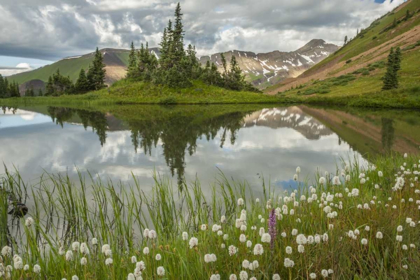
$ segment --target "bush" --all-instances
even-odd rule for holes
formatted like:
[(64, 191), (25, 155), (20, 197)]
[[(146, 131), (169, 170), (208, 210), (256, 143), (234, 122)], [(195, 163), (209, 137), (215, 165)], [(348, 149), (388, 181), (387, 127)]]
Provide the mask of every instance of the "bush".
[(352, 59), (350, 59), (346, 61), (346, 64), (348, 64), (352, 62)]

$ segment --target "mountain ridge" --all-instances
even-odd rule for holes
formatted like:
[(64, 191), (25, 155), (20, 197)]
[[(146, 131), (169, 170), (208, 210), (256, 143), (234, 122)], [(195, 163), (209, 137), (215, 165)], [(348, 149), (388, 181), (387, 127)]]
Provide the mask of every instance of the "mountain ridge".
[[(296, 76), (325, 58), (333, 51), (337, 50), (339, 47), (332, 44), (327, 44), (323, 39), (313, 39), (302, 47), (295, 51), (289, 52), (282, 52), (278, 50), (265, 53), (256, 53), (249, 51), (236, 50), (225, 52), (228, 62), (234, 54), (240, 66), (243, 71), (247, 81), (260, 88), (275, 84), (291, 76)], [(26, 72), (13, 75), (8, 77), (10, 80), (18, 82), (20, 85), (21, 94), (34, 85), (31, 81), (36, 80), (47, 82), (48, 78), (59, 69), (62, 75), (69, 76), (71, 80), (76, 81), (81, 68), (87, 70), (94, 57), (94, 52), (85, 54), (76, 56), (66, 57), (51, 64)], [(128, 63), (128, 58), (130, 50), (126, 49), (110, 48), (104, 48), (100, 50), (104, 57), (106, 73), (105, 81), (108, 86), (125, 77)], [(204, 65), (209, 60), (216, 63), (220, 71), (222, 69), (221, 64), (220, 53), (198, 57), (199, 61)], [(158, 58), (160, 54), (159, 48), (155, 47), (148, 50)], [(34, 90), (46, 88), (37, 82)], [(326, 51), (322, 51), (325, 47)]]

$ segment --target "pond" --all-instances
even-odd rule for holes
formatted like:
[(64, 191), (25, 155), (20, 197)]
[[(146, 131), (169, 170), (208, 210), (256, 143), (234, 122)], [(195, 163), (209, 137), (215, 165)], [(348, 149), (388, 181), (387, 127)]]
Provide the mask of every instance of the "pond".
[(42, 172), (67, 174), (76, 180), (79, 172), (87, 177), (88, 173), (105, 180), (132, 182), (134, 174), (141, 186), (152, 187), (154, 173), (172, 179), (175, 186), (183, 181), (190, 182), (198, 178), (203, 187), (209, 186), (223, 174), (227, 177), (241, 181), (246, 180), (250, 185), (260, 188), (262, 178), (269, 179), (272, 185), (281, 188), (287, 188), (294, 185), (293, 177), (297, 166), (301, 166), (303, 179), (313, 180), (315, 172), (335, 172), (341, 158), (363, 161), (376, 155), (393, 151), (401, 153), (418, 153), (420, 142), (420, 113), (416, 111), (390, 111), (346, 110), (303, 106), (243, 105), (172, 106), (131, 105), (83, 109), (41, 106), (14, 108), (4, 108), (0, 113), (0, 161), (4, 163), (0, 168), (0, 174), (5, 173), (5, 166), (10, 170), (16, 168), (27, 182), (36, 183)]

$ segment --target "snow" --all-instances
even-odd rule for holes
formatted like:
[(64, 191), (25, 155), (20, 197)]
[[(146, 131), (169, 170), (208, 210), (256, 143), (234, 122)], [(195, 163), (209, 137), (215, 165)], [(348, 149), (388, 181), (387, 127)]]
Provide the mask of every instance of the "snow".
[(298, 65), (296, 66), (302, 66), (303, 65), (299, 59), (296, 61), (298, 61)]
[(300, 54), (298, 54), (310, 63), (314, 63), (314, 61), (309, 57), (305, 55)]
[(70, 57), (64, 58), (64, 60), (73, 59), (79, 58), (82, 56), (74, 56)]

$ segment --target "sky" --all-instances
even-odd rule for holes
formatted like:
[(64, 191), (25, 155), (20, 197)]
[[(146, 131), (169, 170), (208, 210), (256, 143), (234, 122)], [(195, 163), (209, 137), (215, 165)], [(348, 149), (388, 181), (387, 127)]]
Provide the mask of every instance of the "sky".
[[(128, 48), (132, 41), (138, 46), (143, 42), (149, 42), (149, 46), (158, 46), (164, 28), (172, 17), (177, 2), (163, 0), (0, 0), (0, 74), (8, 75), (49, 64), (62, 58), (92, 52), (97, 47)], [(330, 43), (341, 45), (345, 36), (353, 37), (358, 29), (367, 27), (372, 21), (401, 4), (404, 0), (259, 0), (183, 0), (181, 6), (184, 14), (185, 42), (194, 44), (201, 55), (236, 49), (257, 52), (266, 52), (275, 50), (290, 51), (297, 49), (312, 39), (323, 39)]]

